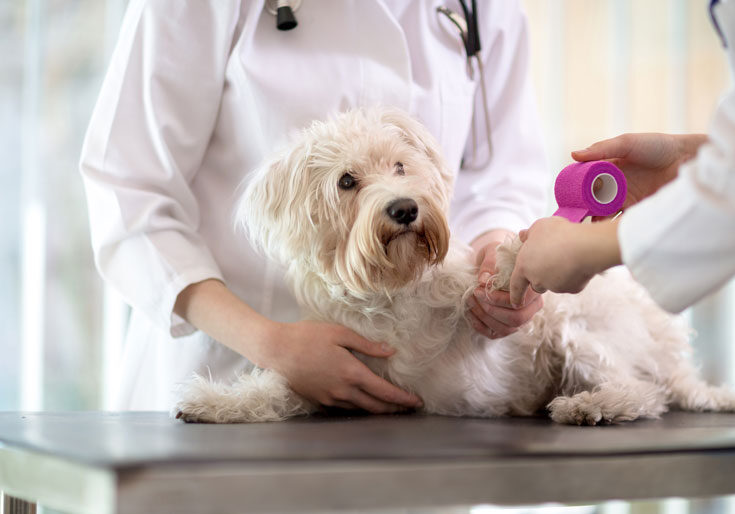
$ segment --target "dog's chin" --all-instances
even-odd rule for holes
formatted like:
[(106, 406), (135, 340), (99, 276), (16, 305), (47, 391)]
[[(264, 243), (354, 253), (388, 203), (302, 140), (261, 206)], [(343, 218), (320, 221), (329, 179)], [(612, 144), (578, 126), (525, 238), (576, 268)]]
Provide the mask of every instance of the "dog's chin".
[(390, 247), (395, 246), (394, 243), (401, 245), (408, 245), (415, 244), (418, 234), (413, 230), (407, 229), (392, 232), (385, 237), (384, 245), (386, 249), (386, 253), (388, 253)]
[(402, 230), (394, 233), (390, 235), (385, 243), (386, 254), (391, 262), (395, 263), (413, 254), (420, 253), (420, 247), (419, 242), (422, 236), (412, 230)]
[(433, 255), (429, 244), (425, 235), (412, 230), (402, 230), (390, 235), (385, 245), (386, 257), (392, 265), (391, 269), (384, 271), (383, 278), (384, 286), (393, 289), (402, 287), (418, 279), (426, 268), (431, 263)]

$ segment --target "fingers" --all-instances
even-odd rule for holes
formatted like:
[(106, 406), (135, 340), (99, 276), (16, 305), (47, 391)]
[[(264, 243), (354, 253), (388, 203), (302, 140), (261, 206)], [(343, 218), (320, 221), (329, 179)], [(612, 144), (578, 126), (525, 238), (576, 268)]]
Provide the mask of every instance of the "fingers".
[[(543, 300), (535, 291), (529, 290), (526, 298), (522, 307), (518, 308), (505, 307), (492, 303), (486, 299), (482, 300), (473, 297), (469, 298), (467, 302), (471, 314), (470, 319), (475, 330), (492, 339), (509, 335), (517, 331), (519, 327), (530, 321), (533, 317), (543, 306)], [(502, 293), (506, 296), (504, 303), (509, 304), (509, 293)]]
[(361, 409), (365, 410), (374, 414), (386, 414), (399, 412), (407, 410), (406, 408), (395, 404), (382, 401), (358, 389), (353, 389), (350, 403)]
[(624, 158), (630, 150), (630, 143), (626, 134), (613, 138), (597, 142), (585, 149), (572, 152), (572, 156), (576, 161), (583, 162), (594, 160), (599, 160), (617, 158)]
[(363, 410), (375, 414), (390, 414), (394, 413), (405, 412), (409, 410), (401, 406), (380, 401), (358, 389), (353, 389), (350, 394), (352, 401), (338, 400), (332, 400), (328, 406), (346, 410)]
[(486, 256), (488, 250), (487, 246), (485, 246), (478, 251), (476, 257), (475, 262), (479, 269), (480, 268), (481, 268)]
[(535, 285), (531, 285), (531, 290), (539, 294), (540, 295), (546, 292), (549, 289), (544, 288), (541, 286)]
[(340, 409), (351, 410), (358, 410), (361, 408), (356, 405), (352, 403), (347, 401), (337, 400), (333, 400), (328, 407), (335, 407)]
[(362, 337), (353, 331), (349, 329), (342, 327), (344, 332), (339, 334), (339, 345), (361, 353), (368, 356), (385, 358), (393, 354), (396, 351), (386, 343), (376, 342), (371, 341)]
[(519, 326), (510, 326), (497, 319), (483, 309), (475, 298), (470, 297), (468, 300), (468, 307), (470, 308), (469, 319), (474, 329), (486, 337), (493, 339), (505, 337), (517, 331)]
[(491, 249), (486, 248), (482, 254), (482, 260), (478, 260), (478, 272), (479, 281), (483, 283), (487, 282), (492, 275), (496, 273), (496, 261), (495, 250), (498, 245), (494, 245)]
[(419, 397), (401, 389), (376, 375), (366, 366), (350, 354), (351, 363), (344, 367), (339, 380), (333, 383), (317, 401), (325, 405), (348, 409), (361, 409), (374, 413), (393, 413), (422, 407), (423, 403)]
[(527, 290), (530, 284), (524, 275), (519, 271), (518, 267), (515, 268), (511, 276), (510, 283), (510, 301), (512, 306), (520, 306), (523, 298), (527, 294)]
[(356, 384), (360, 389), (374, 398), (385, 403), (397, 405), (409, 408), (419, 408), (424, 405), (419, 397), (402, 389), (379, 377), (363, 365), (365, 372), (360, 374)]
[[(511, 306), (516, 309), (523, 305), (523, 300), (530, 292), (528, 289), (531, 284), (522, 272), (516, 267), (510, 277), (510, 293), (509, 298)], [(547, 290), (538, 285), (534, 285), (532, 290), (539, 294), (544, 294)]]
[(524, 229), (520, 231), (518, 235), (522, 243), (525, 243), (528, 237), (528, 229)]
[[(346, 372), (342, 377), (341, 384), (331, 396), (333, 401), (346, 402), (371, 412), (380, 413), (396, 412), (401, 409), (422, 407), (423, 403), (419, 397), (402, 389), (379, 377), (354, 356), (350, 355), (351, 363), (345, 368)], [(392, 355), (396, 351), (385, 343), (376, 343), (362, 337), (353, 331), (340, 326), (337, 344), (344, 348), (356, 351), (365, 355), (382, 358)]]
[(483, 287), (479, 287), (475, 289), (474, 294), (475, 298), (482, 304), (488, 304), (492, 306), (502, 307), (508, 309), (512, 309), (525, 306), (538, 297), (537, 293), (531, 289), (528, 289), (521, 302), (518, 306), (514, 307), (511, 302), (510, 293), (502, 290), (488, 291)]

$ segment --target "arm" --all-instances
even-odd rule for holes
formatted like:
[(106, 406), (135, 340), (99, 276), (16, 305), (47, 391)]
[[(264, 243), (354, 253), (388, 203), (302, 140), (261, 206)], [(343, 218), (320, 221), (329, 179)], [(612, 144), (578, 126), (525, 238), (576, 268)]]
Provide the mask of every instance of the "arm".
[(735, 167), (735, 148), (732, 143), (735, 133), (735, 90), (731, 90), (721, 103), (714, 117), (708, 143), (700, 147), (697, 157), (681, 167), (678, 178), (662, 189), (655, 195), (628, 210), (620, 222), (619, 237), (623, 262), (628, 266), (634, 276), (661, 306), (672, 312), (680, 311), (722, 286), (735, 274)]
[[(709, 136), (709, 143), (702, 146), (696, 158), (683, 166), (678, 179), (648, 201), (642, 202), (628, 211), (620, 226), (619, 237), (624, 261), (638, 281), (645, 286), (657, 302), (670, 311), (680, 311), (721, 286), (735, 274), (735, 164), (735, 149), (732, 143), (735, 133), (735, 90), (731, 90), (716, 110)], [(720, 2), (714, 6), (715, 16), (731, 43), (727, 48), (731, 69), (735, 64), (731, 35), (735, 32), (735, 6), (730, 2)]]
[(323, 324), (277, 324), (259, 315), (224, 286), (220, 270), (198, 230), (202, 215), (190, 185), (197, 175), (217, 118), (233, 36), (239, 15), (240, 1), (196, 2), (133, 0), (128, 9), (116, 50), (89, 127), (82, 155), (81, 170), (87, 191), (92, 236), (97, 266), (105, 280), (112, 284), (135, 309), (143, 312), (173, 336), (185, 335), (199, 329), (254, 362), (281, 371), (297, 391), (312, 400), (330, 405), (357, 406), (377, 412), (390, 412), (401, 406), (417, 406), (418, 399), (377, 377), (348, 352), (347, 348), (384, 358), (392, 352), (341, 327)]
[(190, 185), (199, 169), (216, 121), (225, 78), (225, 69), (239, 13), (239, 1), (227, 0), (220, 3), (133, 0), (129, 5), (87, 133), (82, 151), (80, 168), (86, 189), (95, 262), (103, 278), (119, 291), (128, 304), (143, 312), (161, 328), (176, 336), (189, 334), (195, 330), (172, 312), (176, 296), (189, 284), (210, 278), (221, 279), (221, 271), (198, 230), (202, 213)]
[(542, 214), (546, 203), (548, 173), (529, 69), (529, 50), (526, 18), (518, 2), (493, 2), (480, 12), (488, 16), (481, 20), (483, 39), (482, 56), (488, 97), (493, 153), (488, 163), (480, 169), (474, 169), (488, 159), (489, 152), (484, 121), (484, 107), (481, 91), (477, 91), (474, 106), (478, 148), (476, 162), (472, 162), (473, 148), (471, 139), (467, 144), (463, 161), (466, 166), (458, 174), (452, 210), (452, 225), (455, 235), (466, 241), (471, 241), (477, 255), (479, 288), (468, 303), (475, 328), (488, 337), (502, 337), (515, 331), (541, 308), (542, 299), (531, 290), (520, 309), (511, 308), (508, 292), (496, 291), (487, 295), (484, 285), (487, 281), (487, 275), (495, 273), (495, 247), (509, 235), (527, 226)]
[(542, 215), (546, 206), (549, 175), (543, 143), (543, 138), (530, 76), (528, 33), (526, 18), (518, 2), (502, 0), (494, 2), (480, 12), (486, 15), (482, 21), (483, 47), (481, 54), (484, 67), (492, 141), (492, 157), (488, 159), (489, 152), (484, 121), (485, 109), (479, 84), (475, 95), (474, 114), (477, 145), (477, 162), (473, 162), (473, 144), (471, 136), (466, 143), (462, 167), (457, 176), (453, 201), (451, 221), (454, 235), (467, 242), (475, 241), (478, 237), (491, 230), (500, 229), (516, 233)]
[(386, 358), (395, 352), (386, 345), (368, 341), (349, 329), (336, 325), (314, 322), (278, 323), (263, 317), (234, 295), (219, 280), (207, 280), (186, 287), (178, 297), (174, 308), (177, 314), (233, 350), (247, 357), (258, 366), (276, 370), (288, 379), (289, 386), (304, 397), (324, 405), (346, 408), (361, 408), (374, 413), (386, 413), (422, 406), (419, 398), (400, 389), (372, 373), (366, 366), (352, 355), (350, 349), (370, 356)]
[(588, 224), (574, 224), (556, 217), (539, 220), (527, 231), (520, 232), (524, 244), (519, 253), (511, 281), (511, 300), (518, 303), (529, 284), (535, 291), (579, 292), (595, 274), (622, 263), (627, 265), (636, 279), (644, 285), (659, 304), (671, 311), (680, 311), (722, 284), (735, 273), (735, 175), (735, 157), (730, 142), (735, 133), (735, 94), (731, 93), (719, 109), (710, 139), (703, 135), (672, 136), (660, 134), (629, 134), (595, 144), (587, 150), (572, 154), (580, 160), (610, 158), (620, 166), (633, 188), (625, 203), (632, 205), (619, 220)]

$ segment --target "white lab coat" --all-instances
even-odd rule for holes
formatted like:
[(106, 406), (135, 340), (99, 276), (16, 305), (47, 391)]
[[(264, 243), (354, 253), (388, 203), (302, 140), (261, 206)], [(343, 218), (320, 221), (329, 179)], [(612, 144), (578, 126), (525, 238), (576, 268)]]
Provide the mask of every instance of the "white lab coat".
[[(246, 360), (192, 327), (171, 312), (178, 293), (189, 284), (216, 277), (261, 314), (280, 321), (296, 321), (301, 315), (276, 266), (255, 252), (230, 219), (239, 186), (260, 161), (286, 142), (291, 133), (338, 110), (375, 104), (398, 106), (418, 117), (439, 140), (449, 164), (459, 171), (451, 218), (453, 233), (468, 242), (489, 228), (522, 229), (544, 212), (548, 175), (529, 74), (526, 20), (516, 0), (480, 1), (480, 23), (494, 156), (478, 171), (460, 170), (463, 155), (468, 166), (472, 153), (470, 129), (475, 110), (480, 158), (487, 154), (477, 82), (468, 76), (464, 51), (455, 29), (436, 15), (437, 0), (306, 0), (297, 12), (298, 28), (287, 32), (277, 31), (274, 17), (263, 10), (263, 0), (184, 1), (180, 0), (131, 0), (87, 134), (80, 164), (87, 192), (93, 247), (100, 274), (133, 306), (121, 367), (117, 409), (169, 409), (174, 386), (196, 372), (226, 381), (250, 366)], [(456, 2), (446, 3), (460, 13)]]
[[(735, 88), (722, 99), (716, 112), (707, 143), (701, 147), (695, 159), (683, 165), (677, 178), (654, 195), (631, 208), (622, 216), (618, 229), (618, 233), (623, 261), (638, 281), (647, 288), (655, 301), (671, 312), (679, 312), (725, 284), (735, 273)], [(715, 6), (716, 17), (728, 43), (728, 52), (731, 68), (735, 71), (735, 1), (729, 0)]]

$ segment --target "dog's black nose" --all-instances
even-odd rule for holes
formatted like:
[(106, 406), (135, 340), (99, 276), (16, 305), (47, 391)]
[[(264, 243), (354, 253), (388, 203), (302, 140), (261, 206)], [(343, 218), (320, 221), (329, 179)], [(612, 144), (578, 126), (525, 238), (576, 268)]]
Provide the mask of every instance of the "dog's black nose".
[(396, 200), (388, 205), (386, 211), (389, 217), (397, 223), (407, 225), (416, 220), (418, 213), (418, 205), (413, 199), (407, 198), (403, 198)]

